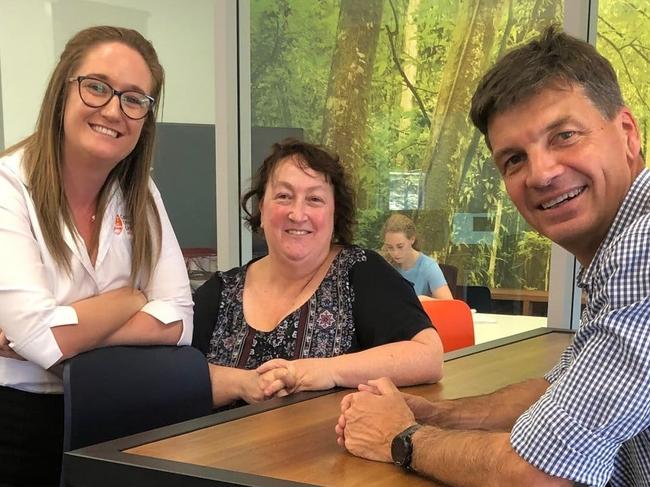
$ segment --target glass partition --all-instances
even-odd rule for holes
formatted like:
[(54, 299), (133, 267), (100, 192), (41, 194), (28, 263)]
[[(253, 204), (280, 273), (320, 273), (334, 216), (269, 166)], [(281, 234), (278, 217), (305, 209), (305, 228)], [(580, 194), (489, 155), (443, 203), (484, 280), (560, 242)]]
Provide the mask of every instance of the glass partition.
[(481, 136), (468, 119), (470, 99), (479, 78), (503, 52), (534, 37), (551, 22), (562, 25), (563, 7), (562, 1), (504, 0), (466, 2), (430, 0), (332, 0), (316, 2), (305, 0), (250, 0), (250, 60), (251, 123), (255, 131), (287, 126), (302, 133), (304, 138), (337, 151), (353, 178), (359, 200), (356, 244), (381, 251), (384, 243), (381, 226), (392, 213), (403, 213), (416, 223), (420, 251), (454, 270), (457, 277), (456, 295), (480, 311), (476, 321), (495, 322), (500, 315), (529, 315), (525, 319), (510, 320), (509, 331), (522, 331), (514, 323), (528, 322), (531, 327), (546, 326), (551, 244), (526, 224), (510, 202)]
[(612, 0), (599, 0), (598, 7), (597, 40), (596, 45), (598, 50), (609, 59), (616, 71), (626, 104), (630, 107), (636, 118), (641, 136), (641, 143), (644, 154), (648, 155), (648, 145), (650, 138), (650, 68), (650, 2), (646, 0), (631, 0), (623, 2)]

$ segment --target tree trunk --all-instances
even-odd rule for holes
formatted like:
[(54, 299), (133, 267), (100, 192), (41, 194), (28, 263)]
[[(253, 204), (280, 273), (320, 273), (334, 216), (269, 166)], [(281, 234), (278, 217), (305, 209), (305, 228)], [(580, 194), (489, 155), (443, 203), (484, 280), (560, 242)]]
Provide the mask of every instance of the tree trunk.
[(467, 150), (473, 128), (468, 116), (470, 101), (478, 81), (492, 62), (490, 56), (496, 41), (496, 24), (501, 18), (505, 0), (465, 0), (459, 8), (459, 15), (441, 81), (441, 87), (433, 116), (430, 142), (425, 161), (425, 210), (418, 219), (418, 228), (427, 246), (426, 251), (436, 250), (446, 252), (450, 235), (451, 218), (455, 209), (459, 185), (460, 169)]
[(358, 184), (361, 169), (364, 161), (368, 111), (368, 102), (378, 38), (381, 24), (383, 0), (341, 0), (341, 5), (337, 31), (337, 36), (329, 78), (321, 138), (322, 144), (339, 154), (342, 162), (354, 180), (360, 208), (367, 206), (367, 198), (364, 190)]
[[(508, 197), (498, 184), (488, 185), (481, 191), (475, 190), (473, 198), (463, 207), (457, 203), (453, 210), (468, 213), (484, 213), (492, 209), (495, 210), (493, 221), (493, 242), (489, 247), (488, 266), (486, 277), (487, 281), (482, 280), (473, 284), (496, 286), (497, 255), (501, 248), (501, 215), (503, 203), (503, 199)], [(479, 181), (492, 180), (495, 176), (495, 172), (490, 166), (493, 161), (479, 161), (480, 156), (479, 145), (483, 143), (483, 137), (479, 130), (471, 127), (471, 138), (466, 150), (461, 166), (462, 170), (458, 179), (457, 192), (461, 192), (465, 183), (468, 172), (473, 169), (479, 173)], [(447, 246), (447, 259), (460, 269), (460, 275), (465, 278), (464, 270), (476, 267), (476, 258), (483, 253), (475, 248), (469, 252), (464, 246), (457, 247), (450, 241)], [(513, 0), (509, 0), (507, 18), (495, 57), (500, 58), (507, 49), (507, 41), (510, 37), (515, 21)], [(496, 201), (496, 208), (492, 208), (488, 201)], [(498, 172), (495, 177), (500, 179)]]
[[(415, 19), (415, 15), (419, 7), (420, 0), (409, 0), (408, 5), (404, 33), (403, 50), (404, 60), (402, 66), (406, 77), (414, 84), (417, 78), (417, 66), (413, 61), (418, 56), (417, 29), (418, 27)], [(413, 108), (413, 95), (406, 85), (404, 85), (401, 92), (400, 103), (401, 112), (406, 115), (401, 118), (399, 126), (400, 132), (406, 132), (410, 127), (410, 117), (408, 116)]]

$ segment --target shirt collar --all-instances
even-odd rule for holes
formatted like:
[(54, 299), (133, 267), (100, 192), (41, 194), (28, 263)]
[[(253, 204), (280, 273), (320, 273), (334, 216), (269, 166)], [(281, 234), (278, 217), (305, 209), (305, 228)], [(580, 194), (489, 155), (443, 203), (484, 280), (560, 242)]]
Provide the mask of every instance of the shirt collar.
[(645, 167), (634, 180), (617, 213), (605, 237), (600, 245), (588, 267), (581, 269), (578, 274), (577, 279), (579, 287), (585, 287), (593, 278), (600, 268), (600, 261), (610, 245), (625, 229), (636, 221), (640, 217), (650, 213), (650, 171)]

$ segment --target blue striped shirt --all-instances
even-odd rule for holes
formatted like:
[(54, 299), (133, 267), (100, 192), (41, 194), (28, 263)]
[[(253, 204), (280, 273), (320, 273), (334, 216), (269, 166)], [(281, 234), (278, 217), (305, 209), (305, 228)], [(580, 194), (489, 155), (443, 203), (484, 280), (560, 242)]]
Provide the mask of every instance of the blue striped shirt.
[(564, 352), (559, 362), (545, 377), (552, 384), (542, 397), (518, 419), (511, 433), (511, 445), (520, 456), (546, 473), (592, 486), (603, 486), (609, 481), (611, 486), (650, 486), (650, 312), (650, 173), (646, 168), (634, 181), (606, 236), (589, 266), (581, 271), (578, 277), (578, 286), (586, 290), (588, 299), (579, 328), (572, 343)]

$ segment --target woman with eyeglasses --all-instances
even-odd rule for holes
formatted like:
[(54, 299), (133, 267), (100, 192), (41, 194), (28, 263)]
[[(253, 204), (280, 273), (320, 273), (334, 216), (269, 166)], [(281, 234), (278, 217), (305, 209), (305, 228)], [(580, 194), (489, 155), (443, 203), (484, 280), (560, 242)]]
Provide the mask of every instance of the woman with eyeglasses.
[(0, 368), (0, 485), (58, 485), (62, 452), (63, 404), (59, 362), (89, 349), (117, 344), (188, 344), (192, 338), (192, 299), (183, 259), (158, 192), (150, 178), (157, 102), (162, 90), (164, 74), (153, 46), (136, 31), (113, 27), (93, 27), (79, 32), (68, 42), (48, 84), (34, 134), (0, 154)]

